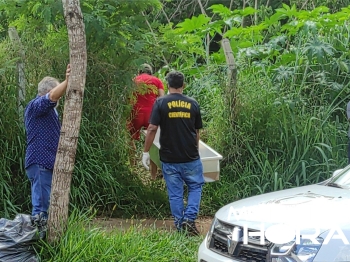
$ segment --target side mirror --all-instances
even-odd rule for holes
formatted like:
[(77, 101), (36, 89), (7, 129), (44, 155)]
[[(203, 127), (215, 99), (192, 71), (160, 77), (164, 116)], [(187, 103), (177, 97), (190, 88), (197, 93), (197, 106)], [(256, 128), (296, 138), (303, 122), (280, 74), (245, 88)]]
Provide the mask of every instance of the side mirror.
[(339, 173), (343, 171), (343, 169), (337, 169), (339, 170), (335, 170), (332, 175), (332, 177), (334, 177), (339, 174)]

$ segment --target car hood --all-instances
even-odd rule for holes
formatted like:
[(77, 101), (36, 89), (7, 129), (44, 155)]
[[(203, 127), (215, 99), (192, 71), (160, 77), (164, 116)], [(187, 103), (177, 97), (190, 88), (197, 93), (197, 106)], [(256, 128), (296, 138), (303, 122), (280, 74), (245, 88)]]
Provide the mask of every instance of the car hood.
[(261, 230), (263, 226), (265, 228), (278, 224), (286, 224), (298, 229), (311, 231), (316, 228), (322, 230), (342, 228), (350, 229), (350, 222), (348, 219), (350, 216), (350, 191), (344, 189), (320, 185), (311, 185), (291, 189), (283, 190), (251, 197), (234, 202), (223, 207), (216, 213), (216, 217), (221, 221), (232, 225), (245, 226), (251, 229)]

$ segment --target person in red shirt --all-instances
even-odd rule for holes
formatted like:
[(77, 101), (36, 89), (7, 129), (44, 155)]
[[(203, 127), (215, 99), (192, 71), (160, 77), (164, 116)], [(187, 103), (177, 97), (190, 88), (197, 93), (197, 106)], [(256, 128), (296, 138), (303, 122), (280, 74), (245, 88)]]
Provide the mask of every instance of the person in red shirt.
[[(134, 151), (133, 154), (134, 155), (136, 151), (136, 146), (134, 141), (140, 141), (140, 132), (142, 128), (147, 129), (153, 105), (158, 97), (164, 96), (164, 87), (162, 81), (158, 78), (153, 75), (152, 67), (148, 64), (142, 64), (139, 70), (138, 75), (134, 78), (134, 82), (136, 85), (136, 90), (133, 95), (131, 103), (133, 104), (132, 110), (128, 124), (128, 129), (132, 138), (131, 142), (131, 146)], [(132, 160), (132, 164), (136, 164), (136, 160), (134, 157)], [(155, 175), (151, 166), (152, 178)]]

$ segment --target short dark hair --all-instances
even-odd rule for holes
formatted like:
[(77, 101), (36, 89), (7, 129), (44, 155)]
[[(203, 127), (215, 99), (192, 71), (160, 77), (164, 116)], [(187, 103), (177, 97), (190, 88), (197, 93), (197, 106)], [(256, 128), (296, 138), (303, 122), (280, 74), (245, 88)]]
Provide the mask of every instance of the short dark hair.
[(169, 87), (177, 89), (183, 87), (184, 83), (184, 74), (178, 71), (172, 71), (167, 74), (166, 79), (167, 82)]

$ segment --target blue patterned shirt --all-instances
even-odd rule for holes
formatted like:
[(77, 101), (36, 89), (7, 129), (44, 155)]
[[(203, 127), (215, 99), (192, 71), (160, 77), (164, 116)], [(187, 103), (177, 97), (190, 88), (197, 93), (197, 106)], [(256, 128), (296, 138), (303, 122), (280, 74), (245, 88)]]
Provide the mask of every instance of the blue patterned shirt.
[(24, 119), (27, 138), (27, 144), (25, 160), (25, 168), (27, 168), (33, 164), (38, 164), (43, 166), (48, 169), (53, 169), (59, 140), (61, 126), (59, 120), (58, 114), (55, 108), (57, 102), (52, 102), (49, 98), (49, 94), (42, 96), (38, 96), (34, 99), (30, 101), (26, 107), (24, 115)]

